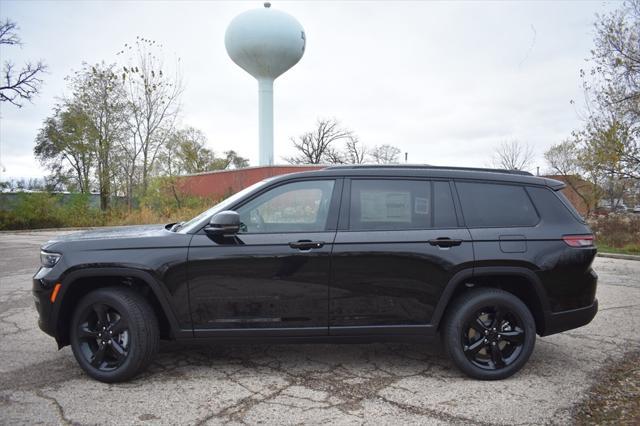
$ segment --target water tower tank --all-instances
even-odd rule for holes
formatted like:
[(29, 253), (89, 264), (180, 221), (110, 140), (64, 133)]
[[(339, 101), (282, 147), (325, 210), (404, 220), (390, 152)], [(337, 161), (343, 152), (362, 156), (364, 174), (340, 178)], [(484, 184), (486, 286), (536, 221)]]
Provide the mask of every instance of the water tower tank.
[(258, 80), (259, 90), (259, 138), (260, 146), (259, 165), (273, 165), (273, 83), (275, 79), (297, 63), (303, 57), (306, 41), (304, 30), (299, 22), (292, 16), (284, 12), (272, 9), (269, 3), (265, 3), (263, 8), (246, 11), (233, 19), (226, 30), (225, 39), (225, 45), (230, 58), (239, 66)]

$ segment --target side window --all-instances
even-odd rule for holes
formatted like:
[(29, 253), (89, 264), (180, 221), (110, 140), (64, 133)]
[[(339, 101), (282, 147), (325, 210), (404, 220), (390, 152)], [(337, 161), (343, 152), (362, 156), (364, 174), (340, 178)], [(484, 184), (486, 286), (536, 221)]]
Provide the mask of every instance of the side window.
[(455, 208), (449, 182), (437, 181), (433, 181), (434, 200), (433, 205), (434, 213), (434, 228), (454, 228), (458, 226)]
[(358, 180), (354, 179), (351, 183), (351, 194), (349, 226), (351, 230), (389, 230), (422, 229), (431, 227), (431, 186), (429, 181), (409, 180)]
[(548, 188), (530, 186), (527, 189), (542, 218), (548, 223), (570, 223), (576, 220), (584, 223), (584, 220), (575, 209), (561, 191), (553, 191)]
[(471, 227), (497, 227), (528, 226), (537, 225), (539, 218), (523, 186), (515, 185), (483, 183), (457, 182), (456, 186), (459, 194), (463, 212), (467, 225)]
[(325, 230), (335, 180), (316, 180), (290, 183), (282, 185), (270, 190), (237, 209), (240, 216), (241, 225), (240, 233), (302, 232), (317, 232)]

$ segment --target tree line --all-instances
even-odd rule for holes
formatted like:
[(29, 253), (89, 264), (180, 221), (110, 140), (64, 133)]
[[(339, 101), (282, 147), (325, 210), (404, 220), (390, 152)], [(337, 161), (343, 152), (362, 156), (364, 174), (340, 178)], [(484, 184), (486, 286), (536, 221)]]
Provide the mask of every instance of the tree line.
[[(35, 155), (50, 172), (47, 187), (82, 192), (99, 191), (102, 209), (108, 209), (111, 195), (123, 196), (130, 207), (134, 199), (146, 196), (153, 178), (247, 166), (249, 161), (231, 150), (218, 155), (209, 148), (206, 137), (199, 129), (178, 125), (183, 87), (178, 62), (170, 69), (163, 63), (162, 46), (154, 41), (138, 37), (133, 44), (126, 44), (113, 63), (83, 64), (80, 70), (67, 77), (69, 95), (60, 100), (42, 126), (36, 139)], [(613, 207), (629, 191), (640, 192), (640, 0), (628, 0), (617, 10), (597, 17), (594, 28), (594, 47), (587, 61), (588, 67), (579, 71), (585, 100), (576, 106), (584, 124), (544, 153), (549, 172), (561, 176), (582, 200), (590, 213), (596, 208), (600, 199), (605, 198)], [(313, 129), (290, 139), (295, 154), (282, 159), (291, 164), (392, 164), (401, 162), (401, 149), (389, 144), (366, 146), (352, 130), (333, 118), (319, 118)], [(39, 92), (46, 66), (42, 61), (27, 63), (19, 70), (8, 60), (3, 67), (4, 82), (0, 87), (0, 101), (20, 106)], [(497, 168), (530, 170), (533, 153), (531, 147), (516, 140), (502, 142), (496, 149), (491, 163)], [(9, 46), (21, 44), (15, 23), (7, 19), (0, 24), (0, 44)]]
[(199, 129), (178, 126), (181, 97), (184, 89), (179, 70), (179, 59), (171, 72), (162, 59), (162, 46), (154, 41), (138, 37), (133, 44), (126, 44), (117, 55), (119, 60), (112, 63), (83, 64), (81, 69), (66, 78), (70, 95), (60, 100), (37, 134), (34, 156), (50, 171), (49, 185), (83, 193), (99, 191), (101, 210), (108, 210), (112, 195), (123, 196), (130, 208), (135, 198), (147, 196), (152, 178), (247, 166), (249, 161), (231, 150), (218, 155), (208, 148), (206, 136)]
[[(583, 124), (567, 138), (555, 144), (544, 153), (548, 173), (560, 176), (581, 200), (589, 215), (595, 211), (601, 200), (606, 200), (606, 204), (613, 209), (619, 208), (627, 193), (634, 203), (640, 203), (640, 0), (627, 0), (619, 9), (607, 14), (597, 16), (594, 25), (594, 46), (587, 61), (589, 67), (580, 70), (579, 75), (584, 95), (584, 102), (579, 104), (572, 99), (571, 104), (576, 105)], [(496, 145), (490, 164), (499, 168), (531, 171), (534, 156), (533, 149), (526, 143), (515, 139)]]
[(335, 118), (319, 118), (313, 130), (289, 139), (297, 154), (283, 159), (291, 164), (362, 164), (366, 163), (385, 164), (399, 164), (401, 150), (394, 146), (386, 144), (370, 147), (361, 142), (355, 132), (345, 127)]
[(620, 9), (597, 17), (594, 27), (594, 46), (588, 59), (589, 67), (579, 71), (584, 95), (584, 103), (580, 112), (583, 122), (582, 127), (573, 131), (570, 137), (553, 146), (543, 155), (553, 173), (564, 176), (567, 183), (583, 201), (590, 213), (594, 211), (600, 199), (606, 199), (611, 207), (615, 208), (626, 192), (631, 191), (637, 195), (640, 190), (640, 0), (632, 0), (624, 2)]

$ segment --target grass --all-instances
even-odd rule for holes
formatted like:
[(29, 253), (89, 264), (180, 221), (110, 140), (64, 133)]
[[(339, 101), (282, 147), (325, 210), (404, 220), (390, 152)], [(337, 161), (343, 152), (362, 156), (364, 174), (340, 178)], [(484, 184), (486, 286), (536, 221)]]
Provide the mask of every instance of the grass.
[(0, 230), (11, 230), (53, 228), (111, 226), (164, 223), (186, 221), (196, 216), (216, 203), (213, 199), (190, 197), (184, 197), (178, 206), (173, 197), (150, 197), (143, 199), (139, 208), (129, 210), (124, 207), (114, 207), (104, 213), (90, 203), (87, 195), (77, 194), (64, 201), (60, 195), (41, 193), (20, 194), (11, 209), (0, 209)]
[(640, 352), (636, 351), (625, 356), (622, 361), (618, 362), (613, 365), (602, 370), (598, 374), (596, 384), (589, 389), (586, 399), (574, 409), (573, 422), (579, 425), (640, 425)]
[(640, 244), (629, 244), (624, 246), (620, 248), (616, 247), (612, 247), (608, 245), (600, 243), (597, 243), (598, 252), (603, 253), (627, 254), (630, 255), (640, 255)]

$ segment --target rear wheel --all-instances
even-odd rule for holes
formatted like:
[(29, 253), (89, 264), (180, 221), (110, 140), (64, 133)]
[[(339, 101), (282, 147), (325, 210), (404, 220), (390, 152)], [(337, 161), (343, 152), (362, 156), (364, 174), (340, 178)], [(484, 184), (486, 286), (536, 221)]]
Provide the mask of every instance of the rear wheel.
[(154, 312), (146, 300), (139, 294), (128, 288), (109, 287), (96, 290), (85, 296), (78, 305), (73, 316), (70, 333), (72, 350), (76, 359), (85, 372), (95, 379), (105, 382), (116, 382), (128, 380), (146, 368), (157, 351), (159, 344), (159, 327)]
[(458, 298), (448, 309), (443, 328), (443, 342), (447, 352), (456, 366), (465, 373), (474, 378), (484, 380), (494, 380), (507, 378), (515, 373), (526, 363), (532, 352), (535, 345), (535, 320), (526, 305), (514, 295), (502, 290), (490, 288), (483, 288), (469, 291)]

